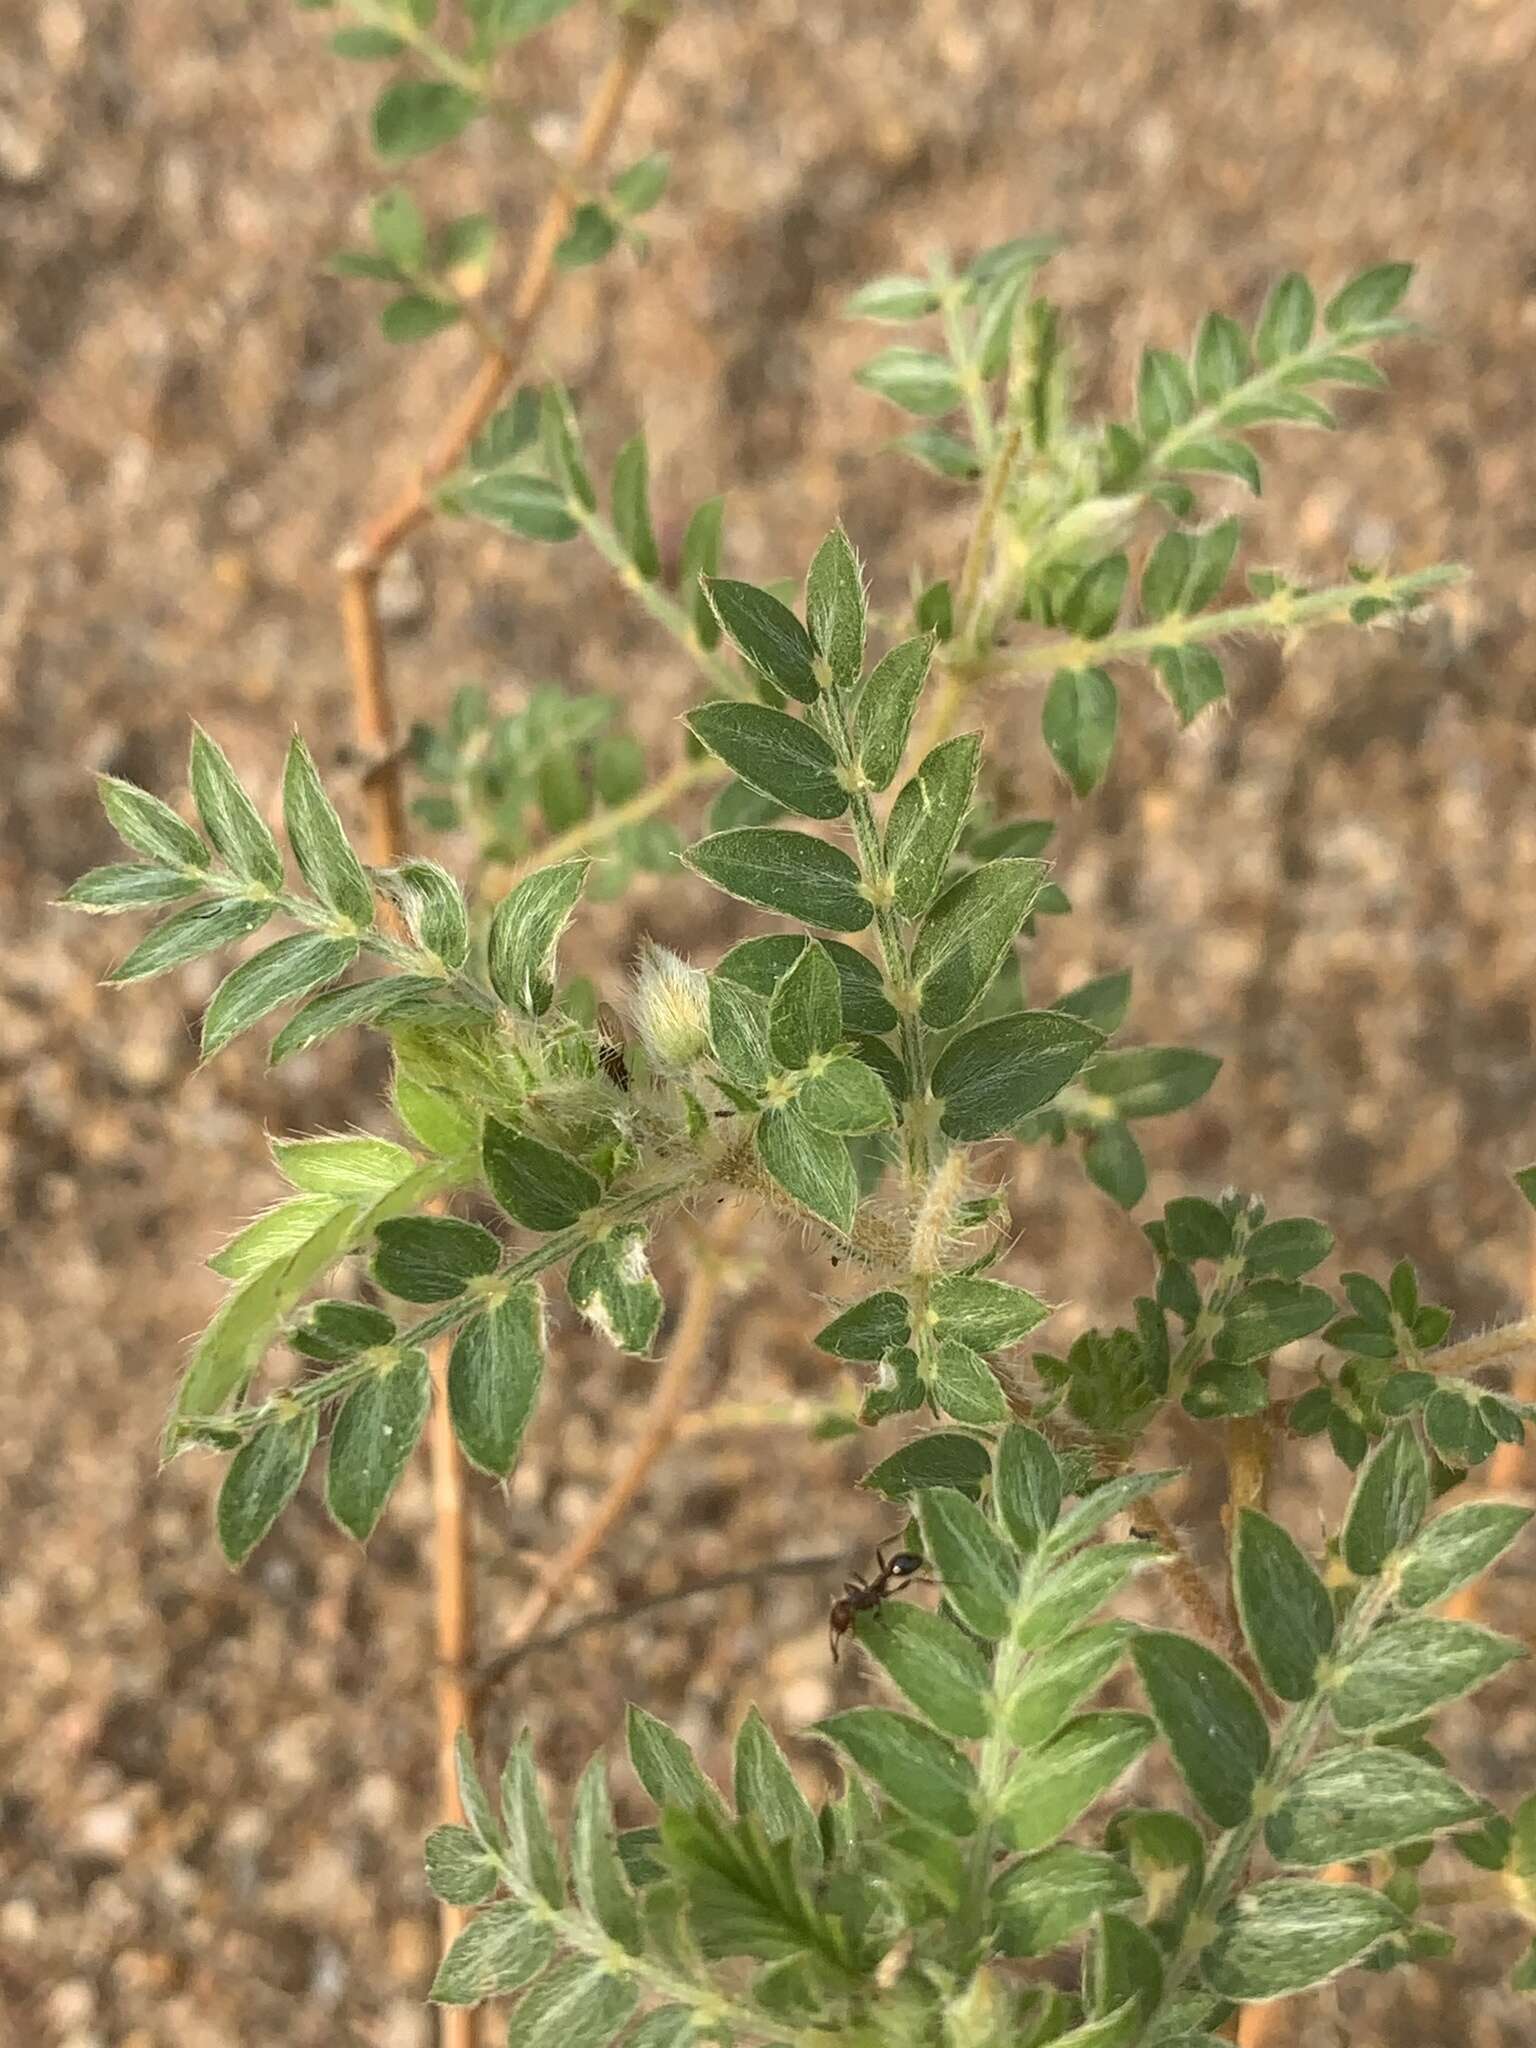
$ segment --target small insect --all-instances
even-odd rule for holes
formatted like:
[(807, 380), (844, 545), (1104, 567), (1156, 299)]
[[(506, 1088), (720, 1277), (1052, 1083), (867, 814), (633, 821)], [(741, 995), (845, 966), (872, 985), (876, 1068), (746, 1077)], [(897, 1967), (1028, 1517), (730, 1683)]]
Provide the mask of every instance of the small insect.
[(832, 1603), (829, 1618), (829, 1644), (834, 1662), (838, 1662), (840, 1639), (853, 1629), (857, 1613), (876, 1611), (885, 1600), (917, 1580), (926, 1562), (920, 1554), (901, 1550), (887, 1560), (883, 1546), (876, 1551), (878, 1571), (874, 1579), (853, 1578), (845, 1582), (844, 1594)]
[(596, 1020), (598, 1058), (602, 1072), (619, 1089), (628, 1092), (631, 1084), (626, 1059), (626, 1038), (622, 1021), (612, 1007), (605, 1002), (598, 1005)]

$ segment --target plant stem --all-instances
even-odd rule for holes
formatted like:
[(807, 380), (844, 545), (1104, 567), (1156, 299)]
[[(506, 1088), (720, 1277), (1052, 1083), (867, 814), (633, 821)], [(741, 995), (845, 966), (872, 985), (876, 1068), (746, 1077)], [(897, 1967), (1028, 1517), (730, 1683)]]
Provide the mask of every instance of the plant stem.
[(1536, 1312), (1516, 1321), (1441, 1348), (1424, 1356), (1420, 1362), (1424, 1370), (1436, 1373), (1463, 1374), (1506, 1362), (1536, 1348)]
[(1437, 565), (1396, 577), (1380, 577), (1304, 592), (1281, 591), (1256, 603), (1123, 629), (1093, 640), (1062, 638), (978, 658), (965, 670), (968, 678), (1015, 682), (1062, 667), (1077, 667), (1142, 656), (1155, 647), (1196, 645), (1242, 631), (1283, 635), (1300, 626), (1347, 618), (1353, 605), (1369, 598), (1400, 606), (1433, 589), (1459, 582), (1466, 572), (1454, 565)]
[(1024, 423), (1020, 420), (1011, 422), (992, 456), (977, 517), (968, 542), (955, 603), (956, 642), (962, 656), (976, 654), (974, 643), (985, 594), (985, 573), (1007, 487), (1022, 448)]
[(981, 460), (984, 465), (992, 454), (994, 422), (986, 403), (985, 392), (962, 317), (961, 287), (947, 280), (940, 290), (940, 315), (946, 343), (960, 383), (972, 435)]
[[(556, 279), (555, 253), (573, 212), (573, 185), (603, 163), (660, 30), (660, 21), (626, 13), (619, 25), (619, 41), (586, 114), (569, 169), (557, 181), (529, 245), (513, 299), (508, 334), (492, 344), (482, 332), (483, 359), (479, 371), (426, 455), (419, 474), (338, 558), (340, 616), (358, 743), (376, 770), (364, 783), (371, 857), (377, 866), (399, 859), (407, 841), (397, 723), (376, 599), (382, 569), (406, 538), (432, 515), (432, 486), (455, 466), (510, 384)], [(433, 1485), (440, 1801), (446, 1819), (461, 1815), (452, 1745), (460, 1727), (472, 1729), (468, 1674), (472, 1656), (472, 1608), (462, 1466), (446, 1415), (446, 1348), (438, 1345), (430, 1360), (434, 1389), (434, 1417), (429, 1438)], [(445, 2011), (439, 2033), (444, 2048), (471, 2048), (474, 2017)], [(445, 1943), (463, 1923), (462, 1911), (446, 1905), (440, 1909)]]
[(956, 596), (953, 652), (942, 660), (937, 685), (930, 700), (915, 750), (919, 759), (952, 732), (968, 679), (981, 657), (977, 642), (986, 591), (986, 570), (993, 551), (997, 526), (1009, 483), (1023, 446), (1024, 421), (1012, 419), (991, 455), (976, 518), (969, 537)]
[(671, 636), (705, 676), (723, 695), (739, 698), (752, 695), (741, 674), (717, 654), (701, 645), (687, 610), (656, 583), (641, 574), (626, 551), (615, 529), (599, 515), (575, 499), (568, 499), (566, 508), (596, 549), (613, 568), (619, 579), (650, 615)]
[[(1015, 1689), (1029, 1653), (1017, 1646), (1012, 1618), (1008, 1632), (997, 1647), (991, 1682), (988, 1731), (979, 1747), (977, 1759), (977, 1792), (978, 1824), (972, 1840), (963, 1893), (956, 1919), (957, 1954), (962, 1968), (969, 1968), (980, 1945), (986, 1924), (986, 1898), (996, 1846), (997, 1809), (1018, 1752), (1003, 1723), (1003, 1706)], [(1025, 1565), (1019, 1587), (1015, 1613), (1024, 1614), (1046, 1572), (1046, 1546), (1042, 1543)]]
[[(695, 786), (722, 778), (727, 771), (713, 756), (683, 759), (635, 796), (567, 829), (521, 860), (507, 875), (504, 887), (511, 887), (533, 870), (603, 846), (627, 828), (667, 808), (673, 800)], [(483, 882), (487, 888), (503, 886), (488, 873)]]
[[(1200, 1636), (1225, 1657), (1247, 1663), (1243, 1648), (1175, 1526), (1156, 1502), (1148, 1496), (1137, 1503), (1134, 1510), (1135, 1522), (1153, 1534), (1168, 1553), (1166, 1567), (1170, 1584)], [(1252, 1679), (1254, 1674), (1249, 1670), (1244, 1673)]]
[(843, 694), (828, 688), (818, 703), (820, 722), (850, 783), (850, 817), (861, 875), (874, 910), (874, 924), (883, 959), (888, 990), (898, 1014), (901, 1055), (908, 1076), (908, 1099), (904, 1118), (909, 1174), (915, 1183), (926, 1179), (931, 1169), (933, 1147), (929, 1103), (929, 1080), (918, 993), (899, 919), (890, 898), (890, 884), (879, 826), (858, 766), (858, 751)]
[(621, 20), (618, 47), (594, 93), (565, 177), (551, 194), (530, 243), (513, 297), (506, 337), (493, 348), (486, 348), (479, 370), (423, 458), (417, 474), (339, 555), (340, 612), (359, 743), (378, 770), (366, 783), (372, 861), (380, 865), (399, 857), (406, 838), (395, 717), (376, 602), (378, 582), (385, 564), (406, 539), (433, 515), (433, 487), (457, 466), (469, 444), (496, 407), (518, 369), (556, 278), (554, 254), (572, 214), (571, 180), (585, 177), (603, 163), (659, 32), (659, 23), (628, 13)]

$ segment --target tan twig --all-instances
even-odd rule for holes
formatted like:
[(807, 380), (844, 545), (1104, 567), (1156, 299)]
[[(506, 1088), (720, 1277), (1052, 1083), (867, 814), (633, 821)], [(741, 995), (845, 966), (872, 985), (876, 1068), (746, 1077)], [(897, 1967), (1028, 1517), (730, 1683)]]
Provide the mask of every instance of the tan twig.
[(664, 1365), (655, 1382), (641, 1431), (585, 1524), (566, 1545), (542, 1567), (538, 1582), (512, 1619), (507, 1642), (497, 1660), (521, 1649), (624, 1517), (649, 1474), (673, 1438), (710, 1339), (715, 1314), (724, 1286), (726, 1261), (750, 1214), (744, 1203), (734, 1202), (712, 1225), (692, 1264), (681, 1313)]
[[(473, 379), (432, 444), (418, 473), (338, 557), (341, 620), (359, 741), (379, 770), (364, 784), (374, 862), (398, 859), (404, 837), (404, 817), (394, 715), (376, 603), (379, 576), (393, 552), (432, 515), (432, 488), (455, 467), (508, 388), (548, 298), (555, 276), (554, 254), (568, 224), (572, 206), (570, 182), (563, 182), (552, 192), (532, 238), (514, 294), (505, 336), (486, 352)], [(599, 83), (583, 123), (569, 170), (578, 180), (603, 162), (657, 35), (658, 23), (627, 14), (620, 25), (620, 45)]]
[[(376, 866), (400, 860), (407, 845), (401, 753), (377, 604), (379, 576), (393, 552), (432, 514), (432, 487), (456, 465), (510, 383), (555, 281), (554, 254), (571, 215), (573, 190), (605, 157), (658, 31), (657, 24), (629, 15), (621, 25), (619, 46), (599, 83), (582, 127), (571, 167), (574, 179), (561, 181), (550, 196), (529, 246), (504, 335), (498, 337), (484, 320), (474, 324), (486, 351), (476, 375), (429, 451), (419, 473), (338, 557), (340, 618), (353, 699), (356, 737), (370, 770), (362, 782), (371, 857)], [(453, 1758), (458, 1730), (472, 1730), (473, 1603), (463, 1471), (448, 1412), (445, 1385), (449, 1347), (443, 1342), (430, 1355), (435, 1394), (429, 1446), (433, 1494), (437, 1672), (436, 1686), (440, 1811), (448, 1820), (462, 1819)], [(472, 2048), (476, 2020), (471, 2012), (446, 2008), (439, 2029), (440, 2048)], [(445, 1947), (467, 1917), (446, 1904), (440, 1912)]]
[[(1427, 1355), (1422, 1361), (1424, 1370), (1438, 1373), (1445, 1372), (1461, 1375), (1494, 1365), (1523, 1360), (1524, 1354), (1536, 1351), (1536, 1312), (1515, 1321), (1443, 1347)], [(1536, 1260), (1532, 1261), (1531, 1291), (1536, 1295)]]
[(776, 1579), (824, 1574), (846, 1563), (846, 1553), (839, 1551), (791, 1559), (778, 1559), (687, 1582), (679, 1587), (616, 1607), (585, 1614), (558, 1629), (533, 1637), (496, 1655), (483, 1666), (475, 1679), (474, 1694), (478, 1701), (522, 1662), (537, 1654), (558, 1650), (592, 1630), (622, 1625), (667, 1606)]
[[(429, 1356), (433, 1395), (428, 1441), (433, 1503), (433, 1544), (436, 1659), (435, 1688), (439, 1814), (446, 1821), (462, 1821), (464, 1816), (458, 1790), (455, 1745), (459, 1730), (472, 1728), (473, 1697), (468, 1684), (474, 1644), (474, 1607), (464, 1473), (451, 1421), (446, 1384), (451, 1345), (445, 1338), (432, 1347)], [(440, 2017), (439, 2048), (474, 2048), (473, 2014), (447, 2008)], [(440, 1933), (444, 1952), (469, 1918), (465, 1910), (444, 1904), (439, 1907)]]

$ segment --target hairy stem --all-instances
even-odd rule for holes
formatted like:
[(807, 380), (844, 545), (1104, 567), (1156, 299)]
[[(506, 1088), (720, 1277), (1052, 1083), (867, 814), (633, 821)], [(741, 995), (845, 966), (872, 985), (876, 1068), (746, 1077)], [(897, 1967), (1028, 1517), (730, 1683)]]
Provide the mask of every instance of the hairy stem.
[(741, 674), (733, 666), (700, 642), (688, 611), (656, 582), (642, 575), (629, 557), (616, 531), (606, 520), (575, 499), (568, 499), (566, 508), (581, 527), (594, 547), (614, 569), (620, 581), (650, 615), (675, 641), (710, 683), (725, 696), (738, 698), (752, 695)]
[(1421, 1362), (1426, 1371), (1459, 1375), (1511, 1362), (1536, 1348), (1536, 1312), (1514, 1322), (1443, 1347), (1425, 1356)]
[(488, 872), (482, 885), (489, 891), (513, 886), (531, 871), (607, 845), (625, 829), (668, 808), (675, 799), (697, 785), (723, 778), (728, 771), (712, 756), (683, 759), (627, 801), (581, 821), (545, 843), (511, 869), (503, 882)]
[(891, 999), (898, 1013), (901, 1057), (908, 1076), (908, 1097), (904, 1118), (908, 1171), (913, 1183), (922, 1183), (931, 1171), (933, 1150), (927, 1058), (916, 988), (907, 947), (893, 902), (880, 828), (858, 765), (858, 751), (846, 704), (840, 692), (828, 689), (819, 702), (820, 722), (836, 753), (850, 788), (850, 817), (861, 875), (874, 911), (874, 922)]
[(951, 733), (958, 717), (967, 682), (982, 654), (977, 642), (985, 593), (985, 576), (1009, 482), (1020, 456), (1024, 435), (1024, 421), (1013, 420), (992, 453), (975, 522), (969, 537), (956, 598), (953, 654), (941, 662), (937, 684), (929, 701), (916, 748), (918, 760)]
[(1019, 682), (1062, 667), (1077, 667), (1142, 656), (1155, 647), (1193, 645), (1247, 631), (1283, 636), (1299, 626), (1348, 619), (1352, 607), (1363, 600), (1379, 600), (1398, 607), (1434, 589), (1461, 581), (1465, 572), (1455, 565), (1438, 565), (1399, 576), (1383, 576), (1306, 592), (1282, 591), (1255, 603), (1118, 630), (1095, 640), (1062, 638), (980, 657), (965, 670), (970, 678)]
[(1222, 1611), (1221, 1606), (1187, 1548), (1179, 1532), (1155, 1500), (1149, 1497), (1137, 1502), (1134, 1510), (1135, 1524), (1153, 1534), (1168, 1554), (1165, 1563), (1170, 1585), (1199, 1635), (1226, 1657), (1245, 1666), (1245, 1676), (1255, 1677), (1242, 1645)]

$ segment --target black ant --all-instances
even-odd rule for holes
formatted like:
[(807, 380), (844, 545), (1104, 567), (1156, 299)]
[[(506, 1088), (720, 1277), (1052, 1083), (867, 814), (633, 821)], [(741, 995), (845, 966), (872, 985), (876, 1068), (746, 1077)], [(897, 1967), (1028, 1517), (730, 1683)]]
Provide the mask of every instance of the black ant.
[(858, 1612), (874, 1612), (890, 1597), (915, 1581), (927, 1562), (920, 1554), (901, 1550), (887, 1561), (882, 1545), (876, 1552), (879, 1573), (871, 1582), (857, 1576), (845, 1582), (844, 1594), (833, 1602), (829, 1616), (829, 1643), (834, 1663), (838, 1661), (840, 1639), (852, 1631)]

